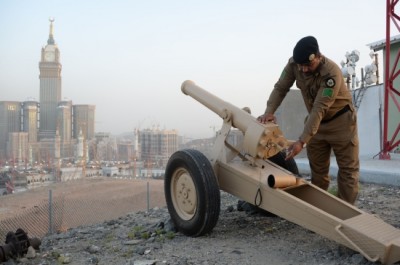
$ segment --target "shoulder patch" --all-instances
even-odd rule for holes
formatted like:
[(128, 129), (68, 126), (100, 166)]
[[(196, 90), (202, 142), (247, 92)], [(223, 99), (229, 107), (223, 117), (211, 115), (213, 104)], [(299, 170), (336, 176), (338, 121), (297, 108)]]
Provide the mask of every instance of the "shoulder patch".
[(330, 78), (326, 79), (325, 83), (328, 88), (331, 88), (335, 86), (335, 80), (333, 78)]
[(330, 99), (333, 95), (333, 89), (331, 88), (324, 88), (322, 92), (322, 96), (325, 97), (329, 97)]
[(283, 70), (280, 76), (280, 79), (283, 79), (286, 75), (286, 71), (284, 70)]

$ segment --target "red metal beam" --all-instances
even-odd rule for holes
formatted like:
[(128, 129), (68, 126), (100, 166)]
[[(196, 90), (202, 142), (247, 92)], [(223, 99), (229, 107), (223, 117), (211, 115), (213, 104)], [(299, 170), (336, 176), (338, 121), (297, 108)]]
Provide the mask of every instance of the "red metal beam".
[(400, 124), (398, 124), (396, 129), (390, 137), (388, 130), (389, 116), (389, 94), (398, 111), (400, 114), (400, 104), (395, 95), (400, 95), (400, 92), (393, 86), (395, 79), (399, 77), (400, 71), (398, 70), (396, 71), (399, 61), (400, 53), (400, 49), (397, 55), (395, 61), (391, 67), (390, 62), (390, 49), (391, 29), (390, 31), (391, 21), (392, 21), (396, 27), (399, 32), (400, 30), (399, 24), (400, 16), (395, 13), (395, 7), (398, 3), (399, 0), (387, 0), (386, 27), (386, 38), (385, 57), (385, 61), (384, 104), (384, 114), (383, 135), (382, 144), (383, 150), (381, 150), (379, 157), (381, 159), (390, 159), (390, 153), (395, 147), (399, 145), (400, 141), (395, 141), (398, 134), (400, 130)]

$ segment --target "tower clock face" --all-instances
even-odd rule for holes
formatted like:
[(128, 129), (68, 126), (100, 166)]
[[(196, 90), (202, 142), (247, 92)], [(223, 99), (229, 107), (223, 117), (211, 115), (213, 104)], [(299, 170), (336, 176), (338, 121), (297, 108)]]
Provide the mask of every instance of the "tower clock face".
[(44, 57), (45, 61), (49, 62), (53, 62), (55, 59), (55, 53), (50, 51), (46, 51)]

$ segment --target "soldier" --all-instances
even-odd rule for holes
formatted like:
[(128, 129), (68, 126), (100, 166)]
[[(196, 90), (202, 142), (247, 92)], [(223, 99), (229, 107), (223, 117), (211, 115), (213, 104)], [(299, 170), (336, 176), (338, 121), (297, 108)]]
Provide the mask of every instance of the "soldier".
[(330, 182), (329, 172), (331, 151), (335, 154), (337, 163), (339, 168), (337, 177), (338, 187), (338, 197), (353, 205), (358, 195), (359, 165), (359, 145), (357, 127), (357, 116), (352, 101), (351, 93), (347, 87), (339, 66), (319, 52), (318, 41), (312, 36), (308, 36), (299, 40), (293, 51), (293, 56), (288, 61), (267, 102), (267, 107), (265, 113), (257, 118), (260, 123), (276, 122), (275, 112), (294, 83), (300, 89), (308, 114), (303, 131), (298, 140), (288, 148), (287, 159), (294, 157), (306, 146), (311, 172), (311, 182), (322, 189), (327, 190)]

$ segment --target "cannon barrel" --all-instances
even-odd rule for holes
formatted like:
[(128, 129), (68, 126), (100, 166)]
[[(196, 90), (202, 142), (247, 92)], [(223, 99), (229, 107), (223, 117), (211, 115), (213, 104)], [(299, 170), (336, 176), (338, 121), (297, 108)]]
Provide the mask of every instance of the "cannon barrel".
[(244, 110), (237, 107), (232, 104), (221, 99), (198, 86), (193, 81), (187, 80), (180, 86), (183, 93), (190, 96), (217, 114), (226, 122), (231, 122), (232, 126), (243, 132), (244, 136), (243, 147), (244, 151), (253, 157), (265, 159), (274, 155), (287, 146), (287, 141), (277, 125), (273, 123), (263, 124), (259, 123), (252, 115)]
[(229, 119), (233, 117), (232, 121), (232, 125), (237, 128), (243, 132), (245, 132), (252, 123), (257, 122), (256, 119), (247, 112), (221, 99), (207, 91), (198, 86), (191, 80), (184, 81), (181, 88), (183, 93), (192, 97), (199, 102), (217, 114), (223, 119)]

